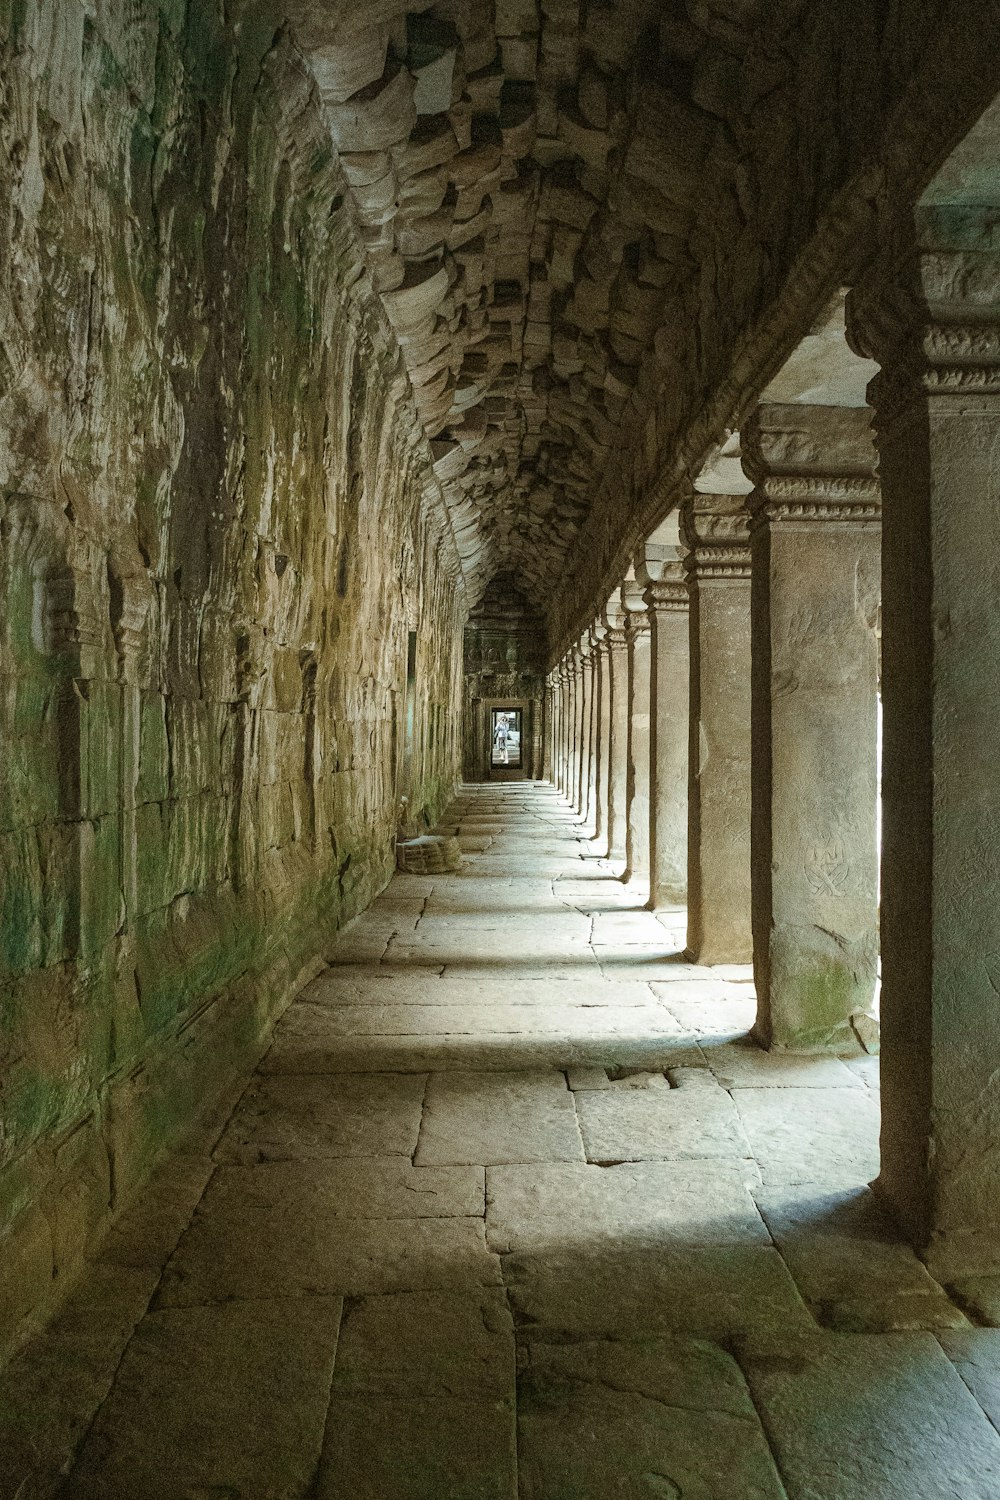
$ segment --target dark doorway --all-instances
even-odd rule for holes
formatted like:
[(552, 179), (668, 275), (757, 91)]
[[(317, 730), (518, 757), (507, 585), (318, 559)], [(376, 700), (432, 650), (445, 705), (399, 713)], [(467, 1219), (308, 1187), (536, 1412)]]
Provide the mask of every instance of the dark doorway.
[(498, 707), (491, 711), (491, 743), (490, 763), (493, 768), (522, 769), (522, 709), (513, 707)]

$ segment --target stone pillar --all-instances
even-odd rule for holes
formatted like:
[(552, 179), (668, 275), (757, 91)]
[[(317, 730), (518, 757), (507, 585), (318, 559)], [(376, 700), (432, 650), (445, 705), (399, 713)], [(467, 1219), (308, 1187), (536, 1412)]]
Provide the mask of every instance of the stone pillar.
[(569, 783), (569, 728), (571, 720), (570, 698), (571, 694), (571, 669), (568, 656), (563, 658), (559, 671), (560, 683), (560, 710), (558, 786), (563, 795), (567, 795)]
[(566, 795), (572, 807), (576, 806), (579, 761), (580, 757), (580, 735), (582, 719), (581, 704), (583, 677), (583, 661), (578, 648), (574, 646), (570, 651), (569, 706), (567, 729), (567, 768), (568, 776)]
[(594, 666), (594, 700), (592, 724), (590, 774), (586, 818), (595, 840), (602, 841), (607, 801), (607, 756), (609, 687), (606, 643), (607, 629), (602, 620), (591, 627), (592, 654)]
[(879, 598), (880, 506), (869, 408), (773, 404), (760, 406), (742, 432), (744, 467), (756, 486), (750, 497), (752, 556), (752, 911), (759, 1040), (770, 1048), (807, 1050), (857, 1050), (860, 1040), (872, 1041), (871, 1011), (877, 967), (877, 651), (875, 631)]
[(588, 633), (581, 640), (579, 647), (580, 670), (578, 719), (576, 729), (577, 749), (573, 795), (574, 808), (582, 818), (585, 814), (588, 793), (591, 761), (594, 690), (594, 665), (591, 642)]
[(744, 494), (694, 494), (682, 507), (682, 534), (689, 548), (685, 561), (690, 594), (690, 691), (688, 793), (688, 954), (702, 964), (747, 963), (752, 959), (750, 847), (751, 837), (751, 574), (749, 523)]
[(624, 627), (626, 615), (619, 598), (609, 603), (607, 616), (606, 663), (609, 685), (608, 721), (607, 814), (605, 830), (608, 856), (611, 860), (622, 861), (626, 860), (629, 709), (629, 683), (628, 638)]
[(663, 563), (661, 577), (648, 583), (644, 597), (650, 619), (650, 907), (654, 909), (686, 901), (687, 776), (689, 643), (688, 638), (688, 593), (680, 562)]
[(552, 712), (551, 729), (552, 741), (551, 764), (549, 779), (553, 786), (558, 788), (560, 781), (560, 760), (562, 709), (562, 692), (561, 665), (557, 664), (551, 673), (552, 687)]
[(649, 874), (650, 688), (650, 628), (641, 584), (635, 582), (623, 586), (622, 597), (627, 612), (625, 622), (628, 668), (628, 711), (626, 809), (626, 880), (646, 880)]
[[(883, 694), (882, 1023), (882, 1164), (878, 1184), (941, 1279), (1000, 1270), (1000, 772), (997, 765), (1000, 710), (1000, 271), (994, 212), (974, 206), (927, 218), (934, 250), (909, 245), (848, 299), (851, 341), (883, 366), (871, 385), (883, 502), (882, 683)], [(992, 179), (986, 172), (969, 178), (973, 189)]]
[(556, 700), (555, 675), (551, 672), (546, 676), (544, 685), (543, 708), (544, 719), (542, 741), (542, 761), (540, 774), (543, 781), (551, 782), (553, 773)]

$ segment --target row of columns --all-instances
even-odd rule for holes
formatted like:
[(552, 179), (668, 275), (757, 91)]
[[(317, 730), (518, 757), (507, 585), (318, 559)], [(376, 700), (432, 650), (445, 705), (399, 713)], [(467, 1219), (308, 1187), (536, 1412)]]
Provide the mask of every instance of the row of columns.
[(632, 878), (649, 878), (653, 906), (688, 898), (690, 954), (709, 964), (753, 958), (759, 998), (758, 1036), (769, 1047), (843, 1051), (853, 1041), (875, 1046), (871, 1002), (878, 958), (877, 707), (880, 668), (884, 716), (881, 932), (882, 1162), (878, 1184), (939, 1277), (1000, 1273), (1000, 777), (996, 750), (1000, 720), (1000, 262), (991, 212), (973, 203), (940, 211), (933, 199), (847, 300), (851, 346), (881, 367), (868, 389), (870, 407), (764, 402), (740, 431), (744, 493), (714, 487), (704, 474), (682, 507), (676, 547), (649, 547), (617, 594), (625, 625), (603, 613), (600, 640), (568, 652), (551, 679), (555, 779), (582, 807), (572, 778), (572, 703), (585, 696), (595, 665), (622, 647), (624, 689), (610, 666), (610, 729), (594, 743), (609, 759), (608, 811), (595, 832)]
[(624, 862), (627, 878), (648, 881), (652, 909), (688, 903), (687, 953), (702, 964), (754, 962), (759, 999), (758, 1037), (766, 1046), (814, 1050), (873, 1045), (872, 1003), (877, 973), (877, 650), (880, 502), (869, 408), (767, 403), (760, 406), (743, 433), (742, 467), (726, 475), (731, 493), (694, 489), (673, 526), (662, 529), (636, 560), (634, 570), (551, 679), (552, 701), (593, 703), (589, 728), (583, 725), (581, 774), (555, 760), (554, 775), (592, 829), (599, 853)]

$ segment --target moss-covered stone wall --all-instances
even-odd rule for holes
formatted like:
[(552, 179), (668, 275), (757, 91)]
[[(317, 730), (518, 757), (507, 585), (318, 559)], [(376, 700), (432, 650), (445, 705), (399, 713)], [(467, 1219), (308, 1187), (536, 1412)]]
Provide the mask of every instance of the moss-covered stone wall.
[[(200, 0), (0, 0), (0, 757), (0, 1347), (45, 1309), (93, 1233), (142, 1178), (154, 1157), (258, 1052), (269, 1023), (336, 931), (389, 878), (400, 797), (431, 819), (455, 784), (462, 630), (448, 536), (428, 499), (426, 460), (407, 412), (397, 350), (377, 315), (343, 205), (343, 189), (307, 74), (270, 5)], [(414, 753), (402, 754), (408, 628), (419, 619)]]

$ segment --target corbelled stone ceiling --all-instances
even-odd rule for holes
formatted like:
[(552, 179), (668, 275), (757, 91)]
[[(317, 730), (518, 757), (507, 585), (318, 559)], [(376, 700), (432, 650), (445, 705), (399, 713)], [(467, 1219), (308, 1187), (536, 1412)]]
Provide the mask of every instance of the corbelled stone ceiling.
[(512, 570), (540, 603), (564, 571), (597, 483), (615, 458), (616, 431), (641, 379), (644, 356), (669, 357), (670, 343), (691, 333), (678, 327), (677, 292), (687, 288), (685, 323), (692, 323), (699, 271), (690, 246), (704, 202), (724, 180), (732, 195), (734, 148), (725, 118), (741, 88), (746, 32), (760, 9), (758, 0), (494, 0), (449, 0), (404, 6), (391, 0), (291, 0), (294, 37), (313, 70), (374, 280), (400, 344), (451, 519), (472, 604), (495, 573)]

